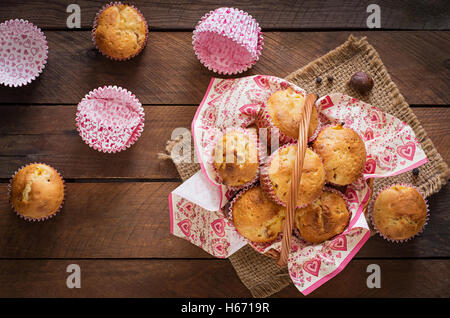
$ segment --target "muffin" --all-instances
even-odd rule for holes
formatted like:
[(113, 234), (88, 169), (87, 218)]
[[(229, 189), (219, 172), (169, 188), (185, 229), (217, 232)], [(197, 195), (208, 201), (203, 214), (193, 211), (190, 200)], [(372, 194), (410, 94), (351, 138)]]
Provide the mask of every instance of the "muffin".
[[(265, 106), (260, 112), (259, 119), (257, 122), (260, 128), (271, 128), (275, 127), (279, 130), (280, 142), (284, 143), (288, 142), (292, 142), (298, 139), (298, 133), (299, 127), (302, 117), (303, 110), (305, 106), (305, 98), (302, 94), (296, 93), (292, 88), (277, 91), (269, 97)], [(311, 139), (319, 125), (318, 113), (316, 107), (312, 107), (312, 111), (310, 119), (310, 123), (308, 129), (308, 138)]]
[(333, 191), (325, 190), (320, 196), (320, 197), (311, 204), (305, 207), (296, 210), (295, 215), (295, 224), (300, 233), (301, 237), (308, 242), (313, 243), (320, 243), (329, 239), (343, 232), (350, 220), (350, 215), (345, 201), (342, 196)]
[(147, 24), (142, 14), (135, 7), (119, 3), (114, 3), (101, 10), (94, 21), (94, 25), (93, 36), (96, 47), (105, 55), (113, 59), (121, 60), (125, 60), (133, 57), (140, 53), (145, 46), (147, 40), (148, 30)]
[(395, 185), (381, 191), (377, 196), (373, 204), (372, 219), (374, 226), (381, 235), (391, 241), (404, 241), (418, 234), (422, 229), (426, 222), (427, 216), (427, 204), (425, 200), (418, 190), (412, 186), (400, 185)]
[(259, 170), (259, 163), (258, 144), (255, 131), (237, 128), (229, 130), (218, 138), (218, 140), (214, 147), (212, 155), (213, 159), (213, 166), (219, 179), (218, 182), (234, 188), (242, 187), (251, 183), (257, 179)]
[[(282, 147), (277, 150), (270, 156), (268, 161), (262, 169), (260, 178), (262, 187), (266, 191), (270, 198), (281, 205), (286, 206), (290, 189), (292, 171), (294, 167), (297, 148), (297, 144), (290, 144)], [(297, 207), (301, 207), (313, 202), (322, 192), (325, 182), (325, 170), (320, 158), (315, 152), (308, 148), (306, 151), (305, 156), (300, 184), (298, 190)]]
[(237, 231), (243, 236), (252, 242), (259, 243), (269, 242), (275, 239), (282, 230), (283, 221), (286, 213), (286, 209), (270, 200), (263, 191), (260, 186), (255, 186), (239, 193), (232, 203), (230, 207), (233, 223)]
[(343, 186), (353, 183), (363, 172), (366, 160), (366, 152), (364, 143), (360, 136), (352, 129), (338, 125), (326, 127), (319, 133), (313, 144), (314, 151), (322, 158), (326, 172), (326, 181), (333, 184)]
[(12, 178), (10, 186), (10, 201), (16, 213), (28, 220), (38, 220), (50, 217), (57, 213), (61, 207), (64, 199), (64, 183), (61, 177), (57, 171), (51, 167), (45, 164), (36, 163), (28, 165), (17, 172)]

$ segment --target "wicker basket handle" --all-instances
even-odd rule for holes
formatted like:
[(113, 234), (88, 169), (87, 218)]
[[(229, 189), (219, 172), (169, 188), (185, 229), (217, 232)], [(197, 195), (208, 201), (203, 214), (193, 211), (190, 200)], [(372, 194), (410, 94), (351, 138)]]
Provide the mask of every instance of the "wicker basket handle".
[(317, 99), (317, 95), (313, 94), (307, 94), (305, 101), (305, 106), (303, 109), (303, 116), (301, 116), (301, 121), (299, 125), (299, 134), (294, 168), (292, 172), (291, 182), (287, 205), (287, 211), (283, 231), (281, 251), (277, 263), (280, 267), (286, 267), (291, 247), (291, 243), (297, 197), (298, 189), (300, 183), (302, 172), (304, 159), (307, 147), (308, 136), (308, 132), (312, 108)]

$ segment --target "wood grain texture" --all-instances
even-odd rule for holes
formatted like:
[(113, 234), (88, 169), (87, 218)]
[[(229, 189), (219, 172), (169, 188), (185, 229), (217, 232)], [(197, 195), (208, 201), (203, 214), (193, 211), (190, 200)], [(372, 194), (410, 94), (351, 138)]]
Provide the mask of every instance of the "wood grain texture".
[[(8, 260), (0, 261), (0, 286), (9, 286), (5, 288), (0, 288), (0, 297), (187, 297), (251, 297), (250, 293), (240, 281), (229, 262), (224, 260), (68, 260)], [(450, 270), (450, 260), (353, 260), (340, 274), (313, 292), (307, 297), (449, 297), (448, 280), (444, 274)], [(66, 267), (70, 264), (78, 264), (81, 269), (81, 289), (66, 288)], [(368, 264), (378, 264), (381, 269), (381, 289), (367, 289), (366, 280), (369, 275), (366, 271)], [(277, 297), (303, 297), (295, 286), (291, 285), (273, 296)]]
[[(143, 133), (139, 140), (128, 150), (115, 154), (104, 154), (89, 148), (79, 136), (75, 126), (76, 106), (8, 106), (2, 105), (0, 109), (0, 178), (9, 178), (17, 168), (30, 162), (46, 162), (61, 171), (65, 178), (71, 179), (78, 178), (104, 178), (175, 179), (180, 178), (173, 164), (168, 160), (158, 160), (158, 153), (164, 152), (166, 141), (171, 139), (172, 132), (177, 128), (189, 128), (197, 106), (144, 106), (146, 121)], [(450, 122), (450, 108), (440, 107), (416, 107), (412, 109), (418, 117), (437, 149), (446, 161), (450, 163), (450, 126), (446, 123)]]
[[(259, 22), (263, 29), (274, 28), (282, 30), (305, 29), (367, 28), (367, 7), (371, 2), (356, 0), (345, 1), (331, 0), (316, 1), (312, 0), (300, 1), (293, 1), (283, 0), (275, 2), (268, 0), (239, 0), (231, 0), (213, 1), (203, 0), (191, 1), (187, 0), (153, 1), (136, 0), (131, 2), (140, 9), (148, 21), (150, 29), (192, 29), (204, 14), (219, 7), (236, 7), (249, 13)], [(426, 1), (394, 1), (380, 0), (376, 2), (381, 8), (381, 29), (450, 29), (448, 15), (450, 8), (447, 2), (442, 0)], [(66, 28), (66, 20), (69, 15), (65, 10), (70, 2), (52, 0), (48, 1), (39, 0), (31, 1), (4, 0), (0, 12), (0, 20), (15, 18), (21, 18), (30, 20), (42, 28)], [(91, 28), (96, 12), (109, 1), (99, 0), (80, 0), (76, 2), (81, 8), (81, 28)]]
[[(93, 46), (89, 31), (74, 32), (46, 31), (49, 44), (49, 57), (47, 66), (39, 78), (27, 86), (19, 88), (0, 87), (0, 102), (5, 103), (25, 103), (77, 104), (90, 91), (103, 85), (117, 85), (131, 90), (145, 104), (180, 104), (199, 105), (212, 76), (217, 75), (203, 67), (197, 59), (192, 48), (191, 32), (160, 32), (150, 33), (149, 42), (146, 49), (138, 57), (126, 62), (112, 61), (100, 55)], [(415, 32), (353, 32), (357, 36), (368, 35), (368, 40), (377, 50), (395, 82), (410, 104), (439, 105), (450, 105), (449, 85), (450, 79), (450, 58), (448, 54), (450, 43), (450, 32), (413, 31)], [(343, 43), (347, 39), (351, 32), (266, 32), (263, 55), (253, 68), (241, 75), (267, 74), (283, 77), (314, 60)]]
[[(50, 220), (40, 223), (30, 223), (21, 219), (12, 212), (8, 203), (6, 183), (0, 185), (0, 226), (2, 232), (0, 239), (0, 258), (211, 258), (206, 252), (184, 240), (170, 234), (169, 223), (168, 194), (180, 184), (165, 182), (139, 183), (128, 182), (124, 183), (67, 183), (67, 197), (62, 212)], [(371, 238), (356, 256), (357, 258), (400, 257), (450, 257), (450, 242), (448, 206), (450, 206), (450, 186), (448, 185), (438, 193), (432, 196), (429, 200), (431, 215), (429, 223), (420, 237), (404, 244), (392, 244), (376, 236)]]

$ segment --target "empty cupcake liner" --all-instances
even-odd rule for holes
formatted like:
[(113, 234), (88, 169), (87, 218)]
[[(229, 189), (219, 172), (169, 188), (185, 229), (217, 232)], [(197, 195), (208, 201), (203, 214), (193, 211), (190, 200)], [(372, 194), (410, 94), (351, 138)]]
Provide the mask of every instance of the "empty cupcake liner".
[(39, 28), (26, 20), (20, 19), (9, 20), (0, 24), (0, 84), (11, 87), (18, 87), (26, 85), (38, 77), (43, 70), (47, 62), (48, 52), (48, 47), (45, 35)]
[[(275, 155), (280, 151), (285, 148), (292, 146), (297, 145), (297, 141), (293, 143), (289, 143), (284, 145), (280, 147), (269, 156), (264, 164), (260, 169), (260, 180), (261, 186), (270, 199), (286, 208), (287, 205), (286, 202), (282, 201), (275, 193), (272, 182), (270, 178), (268, 170), (271, 162)], [(316, 200), (320, 195), (320, 194), (310, 202), (310, 203), (301, 205), (296, 207), (296, 209), (308, 206), (310, 204)], [(319, 157), (323, 165), (323, 159), (319, 156)], [(309, 148), (309, 149), (315, 153), (313, 149)], [(325, 179), (326, 177), (326, 170), (325, 172)]]
[[(371, 221), (373, 227), (376, 232), (384, 239), (390, 242), (399, 243), (403, 243), (411, 240), (422, 233), (424, 228), (427, 224), (429, 220), (429, 206), (424, 194), (419, 188), (411, 184), (401, 183), (397, 183), (390, 185), (386, 186), (379, 190), (375, 196), (374, 195), (375, 199), (370, 201), (369, 208), (369, 217)], [(374, 203), (375, 203), (380, 193), (394, 186), (401, 186), (410, 187), (416, 189), (423, 199), (426, 205), (426, 218), (424, 223), (422, 227), (419, 232), (408, 238), (399, 240), (397, 239), (393, 239), (383, 234), (377, 227), (374, 221), (373, 214)]]
[[(239, 235), (243, 237), (246, 242), (256, 251), (263, 254), (268, 252), (268, 248), (273, 244), (279, 242), (281, 242), (282, 236), (282, 232), (279, 233), (277, 237), (273, 240), (269, 242), (261, 243), (254, 242), (248, 239), (239, 233), (237, 229), (236, 230), (236, 231)], [(231, 201), (229, 207), (227, 215), (228, 219), (232, 222), (233, 222), (233, 214), (232, 210), (235, 203), (239, 198), (249, 190), (257, 186), (259, 184), (255, 183), (242, 188), (238, 193), (237, 193)]]
[[(131, 59), (140, 54), (145, 47), (147, 43), (149, 31), (148, 33), (148, 24), (145, 18), (139, 9), (137, 8), (133, 5), (127, 3), (117, 2), (110, 2), (110, 3), (103, 6), (97, 13), (94, 19), (92, 32), (91, 33), (91, 37), (94, 44), (94, 45), (101, 54), (106, 57), (112, 60), (119, 61), (126, 61)], [(146, 26), (146, 32), (144, 42), (140, 50), (131, 56), (126, 58), (118, 58), (110, 56), (101, 50), (98, 46), (95, 39), (95, 34), (98, 23), (98, 20), (101, 13), (106, 9), (112, 6), (117, 6), (119, 5), (126, 5), (131, 7), (137, 11), (137, 12), (142, 18)]]
[(90, 92), (82, 99), (77, 108), (76, 121), (77, 130), (84, 142), (97, 151), (108, 153), (116, 153), (131, 147), (140, 137), (144, 127), (145, 116), (143, 107), (135, 95), (125, 89), (115, 86), (105, 86), (94, 90)]
[[(280, 144), (295, 143), (297, 140), (286, 135), (279, 130), (274, 124), (266, 108), (265, 102), (261, 107), (261, 109), (257, 117), (256, 121), (256, 125), (260, 128), (267, 128), (269, 131), (274, 128), (278, 129), (279, 139)], [(308, 137), (308, 143), (312, 142), (317, 136), (321, 129), (322, 129), (321, 116), (318, 116), (318, 124), (312, 136)], [(313, 105), (316, 109), (318, 111), (317, 105)]]
[[(38, 162), (34, 162), (26, 165), (22, 165), (19, 169), (17, 169), (11, 177), (9, 181), (8, 188), (8, 193), (9, 203), (11, 208), (15, 214), (26, 221), (35, 222), (39, 222), (52, 218), (61, 211), (62, 208), (64, 204), (66, 197), (66, 185), (65, 181), (59, 171), (53, 167), (45, 163)], [(41, 164), (46, 165), (50, 167), (55, 170), (61, 179), (63, 183), (64, 194), (63, 195), (63, 199), (60, 206), (57, 211), (47, 216), (40, 218), (31, 218), (23, 215), (18, 212), (15, 208), (11, 200), (12, 183), (15, 177), (19, 171), (28, 166), (35, 164)]]
[[(214, 151), (217, 144), (222, 138), (224, 134), (229, 133), (235, 131), (241, 132), (247, 135), (257, 146), (257, 158), (259, 165), (262, 158), (262, 152), (261, 145), (257, 136), (256, 132), (253, 133), (247, 129), (239, 127), (233, 127), (231, 128), (227, 128), (225, 133), (223, 133), (217, 135), (213, 142), (211, 142), (207, 150), (207, 152), (209, 155), (208, 163), (212, 166), (215, 173), (217, 183), (224, 184), (222, 179), (216, 169), (214, 165)], [(254, 178), (250, 181), (240, 186), (233, 186), (225, 185), (230, 189), (236, 191), (251, 185), (258, 181), (259, 177), (259, 168)]]
[(222, 7), (205, 14), (197, 24), (193, 33), (192, 42), (195, 54), (203, 65), (216, 73), (228, 75), (241, 73), (249, 69), (259, 58), (261, 54), (263, 46), (263, 38), (260, 26), (252, 16), (245, 12), (239, 9)]

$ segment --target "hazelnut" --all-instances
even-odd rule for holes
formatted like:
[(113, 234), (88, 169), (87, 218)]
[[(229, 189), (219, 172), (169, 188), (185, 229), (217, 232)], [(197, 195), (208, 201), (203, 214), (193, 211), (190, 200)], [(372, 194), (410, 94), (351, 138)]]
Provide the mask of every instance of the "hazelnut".
[(361, 94), (365, 94), (367, 93), (373, 88), (374, 84), (373, 80), (367, 73), (363, 72), (356, 72), (351, 78), (349, 84)]

